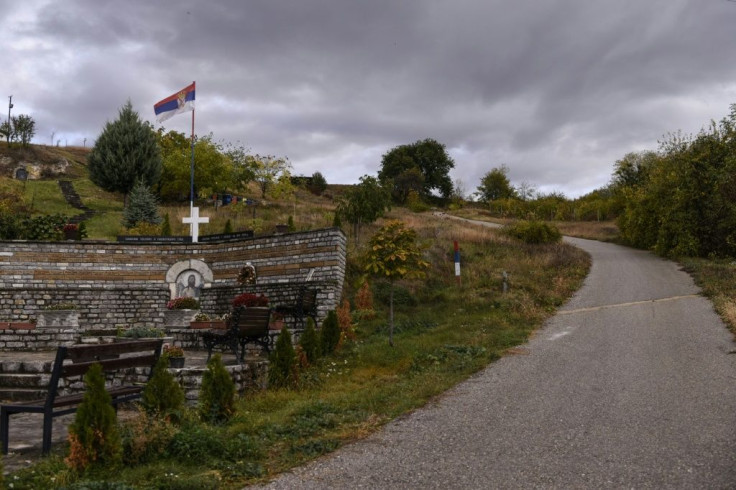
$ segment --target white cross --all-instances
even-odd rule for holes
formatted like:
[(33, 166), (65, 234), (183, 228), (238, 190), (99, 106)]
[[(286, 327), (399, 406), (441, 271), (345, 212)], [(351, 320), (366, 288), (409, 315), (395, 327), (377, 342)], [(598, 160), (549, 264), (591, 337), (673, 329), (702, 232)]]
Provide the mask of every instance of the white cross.
[(191, 207), (190, 212), (191, 216), (182, 218), (182, 222), (186, 224), (190, 224), (190, 231), (192, 238), (192, 243), (197, 243), (199, 234), (199, 224), (209, 223), (209, 217), (199, 217), (199, 207)]

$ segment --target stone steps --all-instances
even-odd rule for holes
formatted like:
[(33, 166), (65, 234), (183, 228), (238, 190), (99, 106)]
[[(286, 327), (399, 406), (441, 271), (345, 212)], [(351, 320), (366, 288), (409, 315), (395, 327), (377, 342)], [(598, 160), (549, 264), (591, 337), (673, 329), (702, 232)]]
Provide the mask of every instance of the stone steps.
[(33, 360), (25, 361), (9, 361), (5, 360), (0, 362), (0, 402), (5, 401), (27, 401), (45, 398), (52, 368), (52, 361), (46, 361)]
[(47, 390), (45, 389), (40, 390), (28, 388), (12, 388), (12, 389), (0, 387), (0, 402), (7, 402), (30, 401), (44, 399), (46, 398)]

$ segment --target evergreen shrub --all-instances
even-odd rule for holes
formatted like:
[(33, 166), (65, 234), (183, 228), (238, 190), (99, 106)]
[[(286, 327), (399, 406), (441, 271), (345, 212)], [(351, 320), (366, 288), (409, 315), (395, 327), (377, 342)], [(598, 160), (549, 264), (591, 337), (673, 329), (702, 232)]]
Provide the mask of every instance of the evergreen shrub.
[(155, 366), (153, 373), (144, 390), (142, 396), (142, 404), (148, 413), (156, 415), (172, 415), (183, 408), (185, 401), (185, 396), (183, 390), (172, 374), (168, 371), (168, 356), (164, 355), (159, 358)]
[(327, 316), (323, 322), (320, 332), (320, 341), (322, 354), (327, 355), (332, 354), (338, 347), (340, 339), (340, 330), (338, 318), (334, 309), (328, 312)]
[(90, 367), (84, 378), (85, 390), (83, 399), (76, 412), (75, 420), (69, 427), (69, 454), (65, 462), (76, 471), (83, 471), (93, 465), (115, 466), (122, 461), (122, 445), (116, 422), (116, 413), (111, 403), (111, 398), (105, 389), (105, 380), (102, 367), (98, 362)]
[(300, 339), (300, 345), (306, 357), (309, 364), (313, 364), (318, 360), (320, 353), (320, 347), (319, 340), (314, 321), (311, 317), (307, 317), (307, 325)]
[(206, 370), (203, 374), (199, 397), (199, 412), (201, 417), (206, 421), (210, 423), (222, 423), (227, 421), (231, 417), (234, 412), (235, 396), (236, 391), (234, 382), (230, 374), (225, 367), (220, 354), (216, 354), (208, 361)]
[(270, 387), (278, 388), (285, 387), (289, 388), (296, 387), (298, 381), (297, 362), (297, 357), (292, 342), (291, 334), (288, 329), (284, 326), (281, 331), (276, 342), (274, 350), (270, 356), (268, 378)]

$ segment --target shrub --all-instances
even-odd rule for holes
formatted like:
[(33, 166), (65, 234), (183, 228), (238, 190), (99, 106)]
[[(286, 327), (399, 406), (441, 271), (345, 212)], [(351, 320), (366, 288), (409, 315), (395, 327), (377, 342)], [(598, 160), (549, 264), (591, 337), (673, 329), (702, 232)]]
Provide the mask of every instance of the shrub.
[(300, 345), (305, 356), (309, 364), (313, 364), (318, 360), (320, 353), (320, 347), (319, 340), (315, 326), (314, 320), (309, 316), (307, 319), (307, 325), (300, 339)]
[(69, 466), (78, 471), (83, 471), (92, 465), (100, 464), (106, 466), (119, 464), (122, 457), (122, 448), (120, 436), (116, 423), (116, 413), (111, 403), (111, 398), (105, 389), (105, 381), (102, 367), (98, 362), (90, 367), (84, 378), (86, 391), (76, 413), (75, 420), (69, 427), (69, 454), (65, 461)]
[(274, 350), (270, 357), (268, 377), (269, 381), (269, 386), (274, 388), (285, 387), (295, 387), (298, 380), (296, 353), (293, 346), (291, 335), (286, 327), (283, 327), (276, 342)]
[(167, 309), (171, 310), (186, 309), (199, 309), (200, 305), (199, 301), (193, 297), (188, 297), (178, 297), (168, 301), (167, 305)]
[(509, 236), (520, 240), (528, 244), (542, 244), (555, 243), (561, 241), (561, 234), (555, 226), (539, 221), (527, 221), (523, 220), (512, 224), (504, 228), (504, 232)]
[(336, 310), (340, 332), (340, 338), (339, 345), (341, 345), (347, 340), (355, 340), (355, 330), (352, 321), (351, 306), (348, 298), (344, 298), (342, 303)]
[(269, 305), (269, 299), (264, 295), (258, 295), (251, 293), (244, 293), (239, 295), (234, 298), (232, 304), (234, 309), (242, 306), (245, 307), (264, 307)]
[(373, 298), (373, 294), (368, 281), (364, 281), (355, 296), (355, 304), (356, 310), (361, 311), (374, 309)]
[(172, 374), (168, 370), (168, 359), (169, 355), (162, 355), (156, 363), (152, 376), (146, 385), (142, 394), (142, 405), (148, 413), (156, 415), (170, 415), (181, 409), (184, 405), (185, 401), (185, 396), (183, 390)]
[(221, 423), (227, 421), (234, 412), (235, 394), (235, 385), (229, 373), (225, 367), (220, 354), (216, 354), (208, 361), (206, 370), (203, 374), (199, 397), (199, 413), (204, 420), (211, 423)]
[(294, 219), (292, 215), (289, 215), (288, 218), (287, 222), (288, 230), (291, 232), (296, 231), (296, 227), (294, 221)]
[(319, 172), (315, 172), (312, 176), (310, 182), (308, 186), (308, 190), (312, 193), (316, 195), (321, 195), (327, 188), (327, 182), (324, 176)]
[(234, 232), (232, 223), (231, 219), (227, 219), (226, 223), (223, 230), (223, 234), (231, 234)]
[(142, 222), (159, 225), (162, 220), (158, 213), (158, 200), (149, 187), (143, 181), (139, 180), (135, 184), (129, 194), (127, 207), (123, 210), (123, 225), (127, 228), (132, 228)]
[(393, 287), (393, 301), (394, 305), (407, 306), (415, 306), (418, 304), (417, 300), (408, 289), (396, 283), (392, 284), (389, 282), (382, 281), (376, 283), (374, 286), (374, 296), (376, 300), (385, 305), (389, 305), (390, 301), (391, 290)]
[(153, 461), (164, 455), (179, 430), (171, 424), (164, 418), (141, 411), (136, 416), (121, 425), (121, 433), (124, 463), (131, 465), (146, 463)]
[(331, 354), (337, 349), (340, 339), (340, 330), (337, 315), (335, 311), (331, 309), (328, 313), (322, 325), (320, 333), (320, 342), (322, 354), (327, 355)]

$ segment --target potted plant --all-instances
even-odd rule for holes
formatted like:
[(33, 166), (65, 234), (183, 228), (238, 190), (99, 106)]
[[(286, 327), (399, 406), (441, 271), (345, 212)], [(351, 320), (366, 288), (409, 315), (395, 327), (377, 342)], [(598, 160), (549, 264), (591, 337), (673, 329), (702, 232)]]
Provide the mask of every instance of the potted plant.
[(193, 297), (184, 296), (175, 298), (167, 302), (167, 309), (164, 314), (165, 318), (165, 323), (167, 327), (179, 327), (184, 328), (190, 324), (200, 307), (199, 301)]
[(63, 226), (63, 232), (65, 240), (79, 240), (80, 236), (79, 229), (79, 225), (72, 223), (68, 223)]
[(254, 307), (268, 307), (269, 303), (268, 297), (262, 294), (258, 295), (253, 293), (244, 293), (235, 297), (232, 302), (233, 309), (243, 306), (247, 308)]
[(205, 313), (201, 312), (195, 315), (189, 326), (192, 329), (225, 329), (225, 322), (217, 317), (212, 318)]
[(47, 305), (38, 313), (37, 326), (41, 328), (46, 327), (79, 327), (79, 313), (77, 307), (74, 303), (59, 303), (55, 304)]
[(184, 351), (181, 347), (170, 345), (165, 345), (164, 348), (163, 355), (167, 358), (169, 363), (169, 367), (179, 369), (184, 367), (185, 361)]

